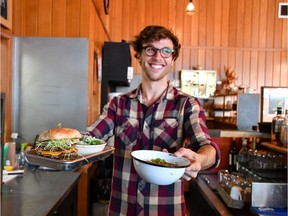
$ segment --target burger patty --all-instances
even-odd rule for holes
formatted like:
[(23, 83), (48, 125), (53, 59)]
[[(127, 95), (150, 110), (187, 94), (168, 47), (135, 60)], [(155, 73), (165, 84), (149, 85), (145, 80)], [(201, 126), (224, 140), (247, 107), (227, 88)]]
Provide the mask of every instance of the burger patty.
[(78, 157), (78, 149), (74, 148), (66, 149), (65, 150), (59, 149), (50, 150), (46, 150), (40, 147), (36, 149), (36, 153), (41, 156), (56, 159), (74, 160), (75, 159)]
[(41, 142), (37, 142), (36, 147), (36, 153), (41, 156), (57, 159), (66, 159), (71, 160), (75, 159), (78, 155), (78, 149), (73, 146), (80, 140), (78, 139), (61, 139), (59, 140), (46, 140)]

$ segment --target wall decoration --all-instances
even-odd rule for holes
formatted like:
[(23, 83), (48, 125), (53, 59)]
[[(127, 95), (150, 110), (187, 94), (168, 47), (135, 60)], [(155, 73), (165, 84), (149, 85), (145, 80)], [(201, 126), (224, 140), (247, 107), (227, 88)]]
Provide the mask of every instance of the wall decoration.
[(273, 117), (277, 114), (276, 113), (277, 107), (282, 107), (282, 113), (284, 116), (285, 110), (286, 109), (288, 109), (288, 87), (269, 87), (263, 86), (265, 87), (261, 87), (261, 122), (272, 122)]

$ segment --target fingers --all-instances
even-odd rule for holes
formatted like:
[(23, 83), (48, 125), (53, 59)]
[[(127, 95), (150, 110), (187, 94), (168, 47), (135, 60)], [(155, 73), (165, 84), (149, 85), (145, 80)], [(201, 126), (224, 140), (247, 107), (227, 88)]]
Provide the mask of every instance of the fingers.
[(189, 181), (193, 178), (196, 178), (198, 174), (199, 171), (185, 171), (185, 172), (181, 178), (187, 181)]
[(182, 177), (181, 178), (187, 181), (190, 181), (192, 178), (184, 173)]
[(190, 149), (185, 148), (181, 148), (177, 150), (174, 154), (174, 155), (179, 157), (183, 157), (191, 161), (197, 160), (197, 153), (193, 151)]
[(165, 148), (161, 150), (164, 152), (168, 152), (169, 151)]

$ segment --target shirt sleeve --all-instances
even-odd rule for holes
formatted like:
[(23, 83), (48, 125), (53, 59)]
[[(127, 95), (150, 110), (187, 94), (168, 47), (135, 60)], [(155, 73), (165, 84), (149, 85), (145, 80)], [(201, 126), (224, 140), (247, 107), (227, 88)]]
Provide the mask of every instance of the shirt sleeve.
[(114, 97), (113, 99), (104, 106), (102, 114), (101, 114), (95, 122), (86, 129), (86, 130), (91, 136), (107, 141), (114, 133), (114, 128), (115, 124), (114, 124), (117, 100), (117, 97)]
[(220, 163), (220, 149), (217, 143), (212, 140), (205, 122), (206, 120), (205, 116), (204, 111), (199, 101), (195, 98), (190, 98), (185, 105), (184, 120), (184, 125), (186, 133), (186, 137), (188, 138), (188, 144), (193, 151), (197, 151), (200, 147), (206, 145), (210, 145), (214, 147), (216, 151), (216, 161), (214, 165), (210, 168), (214, 168), (217, 167)]

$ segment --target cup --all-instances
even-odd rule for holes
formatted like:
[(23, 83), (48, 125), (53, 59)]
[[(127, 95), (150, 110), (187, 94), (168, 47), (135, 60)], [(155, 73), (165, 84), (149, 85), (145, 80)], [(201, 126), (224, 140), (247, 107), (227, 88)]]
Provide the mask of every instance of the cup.
[(242, 194), (241, 196), (242, 188), (238, 186), (233, 186), (231, 189), (230, 193), (230, 197), (235, 200), (242, 200)]

